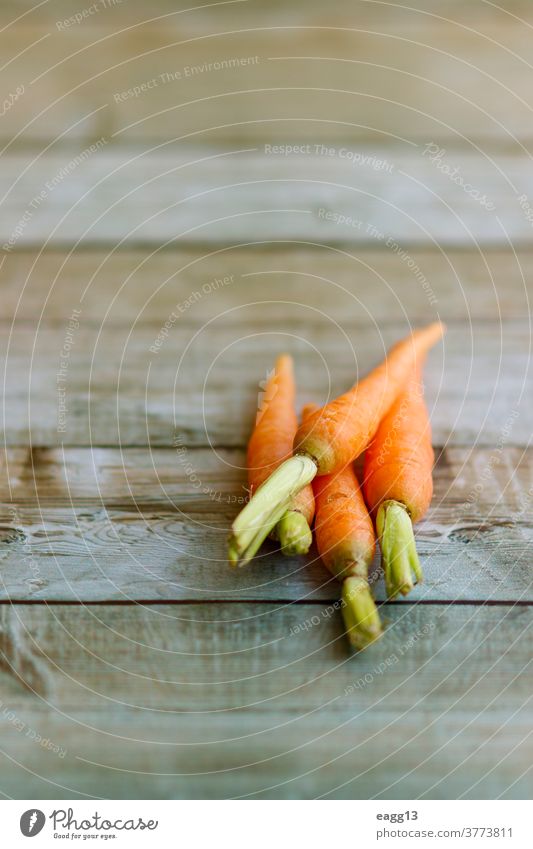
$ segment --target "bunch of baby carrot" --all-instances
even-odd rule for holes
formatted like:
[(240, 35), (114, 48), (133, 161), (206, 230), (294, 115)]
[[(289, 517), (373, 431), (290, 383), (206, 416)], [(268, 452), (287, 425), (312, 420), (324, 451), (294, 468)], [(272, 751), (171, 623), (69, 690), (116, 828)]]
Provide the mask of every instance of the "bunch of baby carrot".
[[(311, 544), (313, 519), (318, 552), (329, 571), (342, 582), (342, 609), (348, 637), (354, 648), (362, 649), (382, 635), (382, 626), (368, 581), (368, 571), (374, 557), (376, 533), (379, 538), (387, 597), (407, 594), (422, 577), (414, 540), (413, 523), (422, 518), (431, 501), (433, 456), (429, 419), (422, 395), (421, 369), (427, 352), (442, 336), (445, 328), (439, 321), (413, 333), (390, 349), (383, 363), (344, 394), (322, 407), (305, 406), (299, 427), (295, 407), (295, 387), (291, 357), (284, 355), (278, 358), (273, 375), (269, 379), (248, 448), (247, 460), (251, 498), (233, 523), (229, 544), (229, 559), (234, 566), (248, 563), (269, 534), (278, 540), (284, 554), (306, 554)], [(362, 489), (353, 468), (354, 460), (365, 451)]]

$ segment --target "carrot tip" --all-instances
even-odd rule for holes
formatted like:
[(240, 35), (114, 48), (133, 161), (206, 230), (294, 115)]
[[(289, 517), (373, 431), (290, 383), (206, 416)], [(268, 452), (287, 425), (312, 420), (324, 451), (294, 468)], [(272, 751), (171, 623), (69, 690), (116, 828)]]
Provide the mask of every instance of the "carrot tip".
[(316, 464), (308, 457), (299, 454), (283, 462), (256, 491), (248, 503), (234, 520), (228, 548), (228, 556), (231, 564), (243, 566), (251, 560), (273, 528), (285, 514), (293, 497), (316, 476), (317, 469)]
[(283, 554), (287, 556), (303, 555), (307, 554), (312, 543), (312, 532), (306, 519), (301, 512), (294, 510), (288, 510), (276, 526), (277, 534)]
[(363, 578), (355, 577), (349, 577), (344, 580), (342, 589), (343, 615), (347, 636), (352, 647), (357, 650), (362, 650), (381, 637), (383, 632), (379, 615), (367, 581)]
[(387, 597), (392, 600), (400, 594), (405, 596), (412, 590), (415, 584), (422, 581), (423, 576), (417, 552), (411, 519), (405, 505), (392, 500), (381, 503), (376, 519), (376, 527), (380, 542)]

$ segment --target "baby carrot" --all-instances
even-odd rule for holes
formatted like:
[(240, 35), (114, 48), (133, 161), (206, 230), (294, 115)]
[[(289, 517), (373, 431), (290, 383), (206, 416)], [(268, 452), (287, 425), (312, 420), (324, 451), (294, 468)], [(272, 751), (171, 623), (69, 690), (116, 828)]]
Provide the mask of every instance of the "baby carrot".
[[(294, 437), (298, 424), (294, 407), (295, 395), (295, 385), (292, 358), (285, 354), (278, 357), (272, 374), (267, 381), (259, 410), (247, 450), (248, 482), (252, 496), (270, 476), (275, 469), (291, 456)], [(313, 541), (310, 527), (314, 514), (314, 498), (312, 488), (308, 485), (298, 492), (287, 506), (272, 535), (279, 539), (282, 550), (285, 554), (305, 554)], [(267, 527), (264, 534), (257, 533), (243, 560), (245, 562), (252, 557), (272, 528)], [(239, 559), (230, 546), (229, 559), (234, 563)]]
[(314, 478), (313, 485), (316, 506), (315, 535), (318, 551), (328, 570), (342, 582), (342, 610), (348, 638), (354, 649), (363, 649), (382, 635), (381, 621), (368, 582), (368, 570), (373, 558), (375, 547), (375, 535), (372, 521), (368, 513), (353, 467), (349, 465), (339, 472)]
[(406, 595), (413, 587), (414, 583), (423, 580), (413, 533), (413, 523), (422, 518), (430, 504), (433, 490), (432, 480), (433, 454), (429, 416), (424, 402), (419, 367), (379, 425), (376, 435), (365, 455), (364, 474), (364, 493), (367, 504), (375, 516), (380, 542), (387, 594), (390, 599), (400, 594)]
[[(372, 562), (375, 550), (375, 536), (374, 527), (366, 506), (353, 466), (349, 465), (335, 474), (316, 477), (313, 482), (316, 509), (315, 524), (315, 537), (318, 550), (322, 560), (330, 572), (342, 582), (343, 616), (349, 641), (354, 648), (361, 650), (382, 635), (381, 621), (368, 582), (368, 570)], [(308, 403), (302, 410), (302, 421), (306, 420), (318, 407)]]
[(237, 560), (243, 557), (248, 560), (252, 549), (257, 550), (256, 536), (264, 533), (263, 539), (278, 522), (294, 495), (318, 475), (330, 474), (340, 470), (362, 453), (375, 435), (379, 422), (395, 400), (412, 371), (430, 349), (443, 335), (444, 326), (437, 322), (413, 333), (393, 347), (383, 363), (346, 393), (313, 413), (302, 423), (295, 436), (293, 447), (294, 456), (279, 465), (237, 517), (233, 524), (230, 540), (230, 556)]
[(439, 321), (419, 330), (393, 346), (383, 363), (343, 395), (318, 410), (301, 423), (295, 438), (294, 451), (313, 458), (317, 467), (317, 474), (329, 474), (347, 465), (363, 452), (374, 436), (380, 421), (403, 388), (414, 367), (423, 360), (427, 352), (443, 335), (444, 327)]

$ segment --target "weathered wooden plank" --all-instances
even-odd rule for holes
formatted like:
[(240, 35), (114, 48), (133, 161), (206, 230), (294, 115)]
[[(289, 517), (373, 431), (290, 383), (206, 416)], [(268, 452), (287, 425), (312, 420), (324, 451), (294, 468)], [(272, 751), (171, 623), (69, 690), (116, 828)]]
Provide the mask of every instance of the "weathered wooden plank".
[[(1, 138), (46, 141), (59, 136), (90, 140), (101, 135), (135, 141), (158, 141), (193, 135), (199, 143), (235, 139), (313, 140), (412, 138), (428, 140), (438, 138), (469, 144), (474, 140), (497, 140), (518, 147), (516, 139), (531, 140), (531, 76), (528, 23), (502, 11), (484, 9), (486, 14), (447, 20), (442, 7), (420, 13), (392, 9), (391, 4), (342, 4), (337, 11), (302, 3), (278, 15), (262, 8), (257, 15), (253, 1), (168, 17), (137, 27), (127, 11), (125, 22), (102, 12), (70, 27), (62, 22), (74, 13), (47, 13), (47, 24), (6, 28), (0, 35), (0, 44), (7, 61), (3, 74), (6, 94), (23, 90), (3, 116)], [(157, 10), (144, 10), (144, 18), (157, 18)]]
[[(85, 29), (91, 29), (97, 24), (103, 28), (152, 20), (159, 15), (166, 15), (161, 25), (168, 29), (177, 28), (196, 33), (204, 31), (213, 24), (222, 25), (231, 22), (258, 26), (271, 24), (273, 19), (281, 25), (304, 23), (320, 26), (332, 21), (342, 23), (354, 18), (362, 24), (379, 24), (385, 28), (390, 24), (407, 24), (414, 27), (426, 28), (432, 24), (432, 18), (440, 16), (465, 24), (476, 23), (480, 30), (486, 25), (509, 22), (513, 14), (523, 21), (529, 21), (533, 15), (528, 0), (506, 0), (505, 7), (478, 0), (465, 4), (460, 0), (414, 0), (407, 6), (400, 0), (391, 0), (386, 4), (364, 0), (332, 0), (327, 11), (319, 0), (295, 0), (289, 6), (281, 0), (234, 0), (230, 2), (217, 1), (211, 4), (194, 4), (187, 0), (156, 0), (148, 10), (143, 0), (128, 0), (128, 4), (115, 2), (101, 8), (106, 17), (88, 16), (82, 23)], [(17, 22), (20, 27), (48, 24), (53, 20), (66, 18), (73, 14), (70, 0), (50, 0), (45, 4), (36, 4), (31, 0), (4, 0), (0, 12), (0, 19), (5, 25), (22, 15), (26, 16)]]
[[(390, 693), (399, 684), (395, 700), (397, 711), (408, 709), (413, 697), (411, 675), (433, 688), (436, 676), (446, 679), (446, 668), (458, 667), (456, 677), (429, 695), (433, 711), (446, 707), (452, 697), (461, 697), (464, 709), (479, 707), (479, 694), (468, 690), (477, 681), (482, 688), (484, 674), (501, 685), (501, 706), (516, 703), (517, 696), (528, 696), (527, 666), (533, 610), (523, 607), (428, 606), (412, 608), (390, 608), (390, 623), (385, 638), (370, 649), (352, 658), (345, 642), (340, 612), (326, 605), (219, 604), (78, 607), (74, 605), (0, 607), (4, 661), (2, 672), (13, 706), (36, 705), (35, 695), (49, 702), (51, 708), (109, 708), (109, 696), (136, 709), (165, 709), (178, 714), (194, 712), (206, 713), (255, 707), (269, 713), (281, 709), (303, 712), (322, 707), (331, 700), (331, 710), (343, 711), (349, 701), (361, 711), (374, 705), (377, 697)], [(381, 680), (353, 687), (348, 696), (356, 694), (356, 699), (344, 699), (344, 691), (396, 650), (398, 661), (389, 665)], [(460, 663), (475, 652), (479, 666), (466, 669)], [(516, 686), (505, 692), (502, 678), (518, 676)], [(507, 648), (509, 656), (504, 667), (490, 674), (490, 667), (502, 662)], [(447, 641), (452, 634), (461, 647), (447, 648)], [(417, 676), (417, 670), (426, 660), (431, 670)], [(213, 738), (205, 728), (205, 741)], [(249, 702), (259, 696), (259, 704)], [(459, 637), (468, 632), (469, 640)]]
[[(244, 605), (202, 606), (133, 608), (28, 607), (2, 608), (3, 701), (0, 713), (4, 756), (0, 764), (0, 789), (9, 796), (43, 798), (88, 795), (103, 797), (146, 797), (183, 798), (254, 797), (311, 798), (324, 794), (336, 798), (457, 798), (492, 798), (505, 793), (514, 781), (525, 776), (507, 792), (514, 798), (528, 798), (531, 792), (527, 737), (530, 731), (529, 680), (531, 608), (400, 606), (392, 609), (389, 629), (380, 643), (353, 659), (348, 656), (338, 616), (316, 606), (276, 608)], [(302, 630), (302, 617), (318, 614), (318, 623)]]
[[(279, 352), (284, 349), (294, 354), (301, 403), (310, 400), (321, 403), (345, 390), (380, 361), (387, 347), (410, 331), (409, 322), (374, 325), (363, 307), (356, 304), (351, 315), (338, 324), (327, 320), (319, 309), (303, 305), (300, 320), (263, 321), (260, 303), (265, 297), (259, 280), (260, 293), (254, 304), (226, 313), (221, 297), (220, 318), (208, 324), (180, 325), (178, 317), (166, 332), (164, 315), (160, 327), (83, 324), (83, 315), (62, 325), (18, 328), (16, 333), (0, 330), (0, 364), (5, 355), (5, 441), (11, 445), (154, 445), (171, 446), (176, 439), (184, 446), (242, 446), (248, 438), (263, 380)], [(431, 353), (425, 373), (426, 393), (432, 414), (435, 444), (497, 444), (503, 434), (509, 443), (522, 446), (529, 442), (533, 417), (533, 393), (531, 389), (529, 320), (506, 322), (458, 323), (450, 326), (443, 344)], [(428, 305), (426, 321), (438, 316), (437, 307)]]
[(333, 147), (331, 157), (310, 144), (308, 152), (285, 156), (266, 145), (197, 148), (171, 145), (153, 152), (118, 147), (99, 141), (91, 153), (78, 147), (36, 158), (33, 151), (4, 155), (0, 161), (0, 189), (3, 211), (0, 239), (5, 252), (31, 245), (66, 243), (128, 245), (141, 241), (151, 245), (216, 242), (234, 243), (290, 239), (387, 247), (388, 239), (393, 244), (417, 243), (426, 246), (509, 246), (509, 242), (531, 244), (531, 225), (522, 198), (533, 198), (533, 165), (530, 156), (503, 154), (491, 157), (472, 151), (451, 151), (432, 161), (423, 143), (416, 147), (364, 145)]
[[(368, 732), (353, 716), (353, 710), (337, 718), (325, 710), (299, 723), (293, 713), (279, 712), (268, 722), (242, 711), (210, 715), (201, 722), (198, 716), (175, 717), (116, 709), (105, 715), (82, 709), (65, 716), (50, 712), (26, 711), (20, 713), (24, 733), (16, 732), (10, 724), (2, 723), (4, 755), (0, 755), (2, 791), (13, 798), (33, 799), (122, 798), (206, 799), (247, 798), (313, 799), (324, 794), (333, 799), (418, 799), (493, 798), (529, 799), (531, 794), (528, 741), (531, 710), (525, 699), (517, 707), (483, 710), (482, 693), (476, 712), (452, 710), (442, 715), (406, 713), (396, 722), (397, 713), (380, 711)], [(210, 728), (220, 742), (190, 744), (199, 729)], [(32, 739), (34, 732), (56, 747), (57, 753), (45, 749)], [(104, 721), (105, 731), (92, 730)]]
[(65, 324), (74, 306), (81, 309), (80, 323), (137, 325), (150, 324), (159, 329), (173, 311), (179, 311), (178, 325), (205, 323), (227, 312), (232, 324), (244, 323), (240, 309), (249, 302), (260, 301), (260, 315), (246, 315), (246, 323), (263, 322), (272, 326), (291, 320), (300, 325), (304, 319), (366, 324), (370, 317), (381, 325), (404, 320), (406, 314), (413, 323), (422, 323), (428, 319), (428, 304), (435, 307), (443, 321), (456, 321), (465, 319), (495, 321), (523, 318), (529, 311), (533, 292), (533, 253), (527, 250), (445, 250), (410, 247), (401, 252), (386, 246), (376, 249), (280, 242), (270, 245), (212, 248), (183, 248), (177, 251), (122, 250), (118, 251), (24, 251), (6, 254), (0, 269), (0, 288), (2, 292), (2, 322), (34, 322), (39, 315), (44, 322)]
[[(314, 550), (306, 559), (281, 558), (272, 544), (266, 545), (262, 555), (244, 570), (231, 570), (226, 561), (226, 540), (229, 526), (244, 497), (243, 453), (223, 451), (216, 458), (211, 451), (190, 451), (193, 478), (171, 450), (91, 450), (37, 450), (31, 457), (21, 450), (9, 450), (0, 498), (0, 598), (20, 601), (193, 600), (249, 599), (304, 601), (311, 599), (333, 602), (338, 598), (339, 586), (323, 568)], [(533, 452), (500, 447), (492, 450), (445, 449), (435, 469), (435, 494), (431, 510), (416, 532), (426, 580), (410, 597), (410, 601), (533, 601), (533, 578), (530, 566), (533, 538), (531, 507), (533, 487)], [(373, 572), (378, 599), (385, 599), (377, 555)], [(11, 494), (6, 479), (9, 474)]]

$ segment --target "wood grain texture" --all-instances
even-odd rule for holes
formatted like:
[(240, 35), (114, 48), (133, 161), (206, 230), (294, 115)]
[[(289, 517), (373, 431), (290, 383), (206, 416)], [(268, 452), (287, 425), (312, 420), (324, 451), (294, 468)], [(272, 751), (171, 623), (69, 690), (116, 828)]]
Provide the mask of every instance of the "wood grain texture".
[[(425, 146), (334, 146), (334, 155), (316, 153), (312, 144), (306, 152), (287, 156), (273, 152), (272, 146), (237, 144), (226, 148), (168, 145), (155, 149), (117, 147), (100, 140), (92, 153), (78, 146), (36, 157), (34, 150), (3, 155), (0, 161), (0, 188), (3, 210), (0, 238), (5, 253), (28, 246), (83, 245), (132, 246), (136, 241), (151, 245), (199, 243), (235, 243), (289, 239), (387, 247), (388, 240), (403, 246), (412, 243), (426, 246), (509, 247), (510, 243), (531, 244), (531, 226), (519, 197), (533, 197), (533, 163), (527, 154), (489, 156), (473, 151), (448, 151), (443, 157), (448, 174), (425, 154)], [(450, 172), (465, 181), (464, 185), (449, 176)]]
[[(31, 455), (16, 449), (9, 451), (3, 468), (11, 483), (11, 493), (5, 482), (0, 493), (3, 503), (0, 512), (0, 599), (50, 601), (245, 600), (336, 601), (340, 588), (322, 566), (314, 550), (307, 559), (280, 557), (273, 545), (267, 545), (260, 557), (244, 570), (232, 570), (226, 562), (226, 538), (232, 520), (244, 496), (243, 452), (223, 450), (217, 458), (206, 449), (189, 452), (193, 478), (171, 450), (103, 449), (38, 450)], [(533, 541), (531, 507), (533, 488), (533, 456), (532, 451), (448, 449), (441, 453), (435, 472), (435, 496), (428, 516), (417, 527), (417, 541), (426, 581), (410, 595), (409, 601), (533, 601), (533, 584), (530, 563)], [(377, 556), (373, 572), (378, 599), (385, 600)]]
[[(182, 327), (178, 313), (165, 332), (166, 315), (159, 326), (138, 325), (83, 325), (83, 314), (69, 334), (71, 307), (63, 324), (19, 327), (16, 333), (0, 328), (0, 364), (4, 370), (5, 443), (9, 445), (147, 445), (170, 447), (178, 440), (183, 447), (240, 447), (246, 443), (256, 410), (262, 381), (282, 348), (295, 356), (299, 405), (309, 401), (321, 404), (345, 390), (381, 361), (387, 348), (410, 331), (410, 322), (373, 324), (372, 317), (359, 305), (340, 322), (330, 321), (320, 308), (307, 303), (298, 308), (298, 318), (281, 319), (272, 324), (260, 309), (265, 294), (259, 279), (246, 305), (226, 313), (222, 289), (217, 319)], [(529, 319), (511, 322), (451, 323), (444, 341), (430, 355), (425, 372), (426, 396), (431, 413), (435, 444), (496, 445), (503, 438), (506, 444), (528, 445), (533, 417), (530, 360), (531, 341)], [(438, 307), (427, 305), (426, 322), (438, 316)], [(68, 358), (62, 357), (67, 343)]]
[[(2, 608), (2, 639), (6, 660), (1, 676), (11, 712), (0, 709), (4, 753), (0, 775), (0, 789), (9, 795), (42, 798), (84, 797), (161, 798), (312, 798), (325, 794), (331, 798), (446, 798), (463, 792), (466, 798), (527, 797), (531, 791), (527, 737), (529, 732), (528, 641), (532, 610), (494, 607), (393, 607), (384, 639), (372, 649), (352, 659), (347, 654), (338, 613), (319, 607), (233, 605), (110, 608), (32, 607)], [(50, 742), (56, 751), (36, 742), (36, 733)], [(317, 624), (301, 627), (315, 615)]]
[(529, 312), (533, 291), (533, 254), (529, 250), (431, 249), (414, 246), (403, 252), (390, 248), (316, 245), (287, 240), (264, 245), (182, 248), (177, 250), (61, 251), (22, 251), (5, 255), (0, 270), (0, 284), (3, 300), (0, 321), (9, 326), (25, 322), (35, 326), (37, 316), (45, 323), (64, 325), (74, 306), (82, 309), (81, 323), (103, 325), (150, 325), (158, 330), (170, 314), (181, 304), (178, 325), (197, 326), (228, 312), (228, 320), (238, 324), (240, 309), (249, 302), (260, 301), (260, 315), (245, 315), (248, 323), (275, 327), (282, 321), (300, 325), (304, 318), (357, 325), (374, 320), (381, 325), (403, 321), (407, 315), (412, 323), (424, 323), (432, 304), (443, 321), (499, 321), (522, 319)]
[(435, 138), (466, 145), (496, 141), (518, 149), (521, 142), (531, 146), (531, 81), (529, 11), (524, 22), (510, 9), (499, 10), (476, 2), (477, 13), (436, 4), (419, 12), (391, 4), (351, 3), (298, 3), (283, 11), (250, 1), (183, 13), (178, 9), (150, 7), (139, 16), (124, 3), (113, 10), (102, 10), (71, 26), (62, 22), (80, 10), (47, 4), (45, 23), (29, 15), (22, 26), (0, 32), (0, 44), (8, 62), (3, 73), (6, 93), (25, 90), (3, 117), (1, 138), (41, 144), (54, 139), (92, 139), (103, 134), (126, 142), (144, 141), (157, 142), (192, 136), (198, 144), (235, 140), (331, 140), (371, 138), (383, 142), (406, 138), (430, 141)]
[[(480, 0), (472, 0), (468, 5), (459, 0), (412, 0), (407, 7), (402, 0), (387, 0), (387, 4), (374, 0), (333, 0), (326, 11), (320, 0), (295, 0), (289, 5), (281, 0), (234, 0), (230, 2), (216, 1), (212, 4), (192, 3), (188, 0), (157, 0), (150, 6), (149, 15), (144, 0), (128, 0), (127, 5), (123, 3), (110, 4), (106, 9), (106, 17), (97, 19), (102, 28), (149, 20), (165, 14), (164, 25), (166, 29), (176, 28), (200, 32), (215, 24), (225, 24), (237, 18), (240, 22), (253, 25), (266, 25), (274, 19), (285, 26), (296, 21), (319, 25), (329, 20), (341, 23), (356, 16), (358, 21), (365, 24), (381, 24), (384, 28), (402, 23), (423, 28), (432, 25), (432, 18), (444, 17), (463, 25), (475, 23), (480, 27), (511, 21), (513, 15), (526, 22), (531, 21), (533, 14), (528, 0), (506, 0), (505, 8)], [(34, 4), (32, 0), (5, 0), (0, 10), (0, 19), (5, 25), (22, 16), (16, 23), (20, 27), (47, 24), (54, 20), (68, 17), (73, 12), (69, 0), (50, 0), (45, 5)], [(85, 26), (90, 29), (96, 21), (85, 18)]]
[[(0, 793), (16, 798), (531, 798), (530, 705), (533, 468), (530, 299), (533, 268), (527, 204), (533, 198), (531, 48), (532, 3), (510, 0), (501, 8), (484, 0), (335, 1), (267, 0), (209, 4), (118, 2), (67, 26), (75, 8), (66, 0), (5, 0), (0, 9), (3, 98), (0, 127), (2, 445), (0, 472)], [(300, 403), (325, 401), (368, 371), (408, 328), (437, 318), (447, 321), (449, 334), (427, 363), (426, 388), (437, 449), (434, 503), (416, 533), (426, 579), (407, 600), (385, 605), (377, 558), (372, 576), (386, 631), (382, 641), (356, 657), (348, 652), (335, 584), (316, 558), (285, 560), (270, 545), (246, 570), (232, 571), (225, 561), (225, 535), (245, 495), (244, 450), (264, 378), (281, 348), (295, 355)], [(310, 146), (287, 154), (272, 144)], [(427, 144), (443, 149), (431, 162)]]

